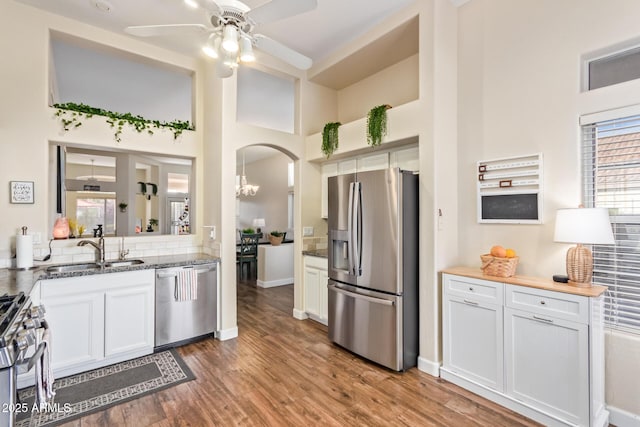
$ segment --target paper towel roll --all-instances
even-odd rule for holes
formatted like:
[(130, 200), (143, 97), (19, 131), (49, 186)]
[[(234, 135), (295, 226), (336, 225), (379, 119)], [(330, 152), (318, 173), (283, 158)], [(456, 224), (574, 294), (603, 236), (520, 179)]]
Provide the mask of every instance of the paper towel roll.
[(33, 244), (32, 235), (16, 235), (16, 268), (21, 268), (27, 269), (33, 267)]

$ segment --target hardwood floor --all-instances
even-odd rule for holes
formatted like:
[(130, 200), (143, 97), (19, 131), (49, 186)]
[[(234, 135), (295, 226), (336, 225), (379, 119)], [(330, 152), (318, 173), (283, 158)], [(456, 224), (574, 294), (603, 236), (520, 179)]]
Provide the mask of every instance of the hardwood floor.
[(195, 380), (111, 408), (63, 425), (69, 427), (108, 426), (227, 426), (231, 425), (268, 426), (292, 425), (350, 426), (354, 425), (377, 426), (403, 425), (412, 426), (533, 426), (538, 424), (445, 381), (433, 377), (413, 368), (404, 373), (396, 373), (366, 361), (328, 342), (326, 327), (311, 320), (299, 321), (292, 317), (293, 285), (267, 289), (255, 288), (255, 282), (238, 283), (238, 338), (224, 342), (209, 339), (182, 347), (178, 350), (196, 376)]

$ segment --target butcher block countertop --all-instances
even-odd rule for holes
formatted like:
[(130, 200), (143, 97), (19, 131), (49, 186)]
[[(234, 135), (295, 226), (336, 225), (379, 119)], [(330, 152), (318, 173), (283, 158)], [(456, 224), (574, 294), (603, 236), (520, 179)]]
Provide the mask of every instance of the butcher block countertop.
[(604, 286), (594, 285), (590, 287), (580, 287), (574, 286), (564, 283), (559, 283), (555, 282), (551, 279), (547, 279), (538, 277), (532, 277), (516, 275), (509, 277), (501, 277), (485, 275), (479, 267), (454, 267), (441, 270), (444, 273), (478, 279), (487, 280), (547, 290), (589, 297), (597, 297), (603, 294), (608, 289)]

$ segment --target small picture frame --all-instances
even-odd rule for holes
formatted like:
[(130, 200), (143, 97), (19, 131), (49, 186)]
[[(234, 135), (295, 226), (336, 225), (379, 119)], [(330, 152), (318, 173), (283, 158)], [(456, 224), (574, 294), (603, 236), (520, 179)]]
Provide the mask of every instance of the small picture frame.
[(10, 203), (15, 204), (34, 204), (34, 181), (10, 181)]

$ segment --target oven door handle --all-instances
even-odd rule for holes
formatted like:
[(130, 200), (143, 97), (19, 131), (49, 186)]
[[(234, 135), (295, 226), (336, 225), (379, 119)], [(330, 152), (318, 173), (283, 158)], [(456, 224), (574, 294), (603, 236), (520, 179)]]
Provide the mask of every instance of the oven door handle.
[(45, 349), (47, 345), (45, 342), (41, 342), (34, 354), (31, 356), (27, 365), (26, 372), (29, 372), (33, 368), (36, 363), (42, 356)]

